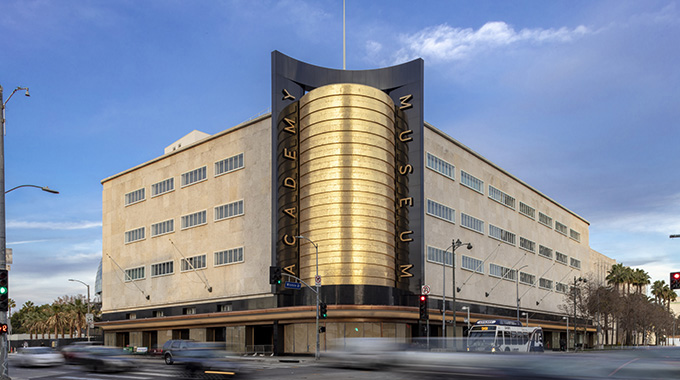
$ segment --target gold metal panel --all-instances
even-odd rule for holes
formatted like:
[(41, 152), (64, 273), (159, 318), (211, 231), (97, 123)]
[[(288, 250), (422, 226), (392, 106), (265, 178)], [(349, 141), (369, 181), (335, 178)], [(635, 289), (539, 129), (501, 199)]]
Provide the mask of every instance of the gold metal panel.
[[(325, 285), (344, 284), (394, 286), (395, 282), (395, 146), (394, 103), (384, 92), (368, 86), (353, 84), (334, 84), (313, 90), (300, 99), (299, 147), (300, 233), (319, 245), (319, 272)], [(300, 277), (306, 281), (313, 281), (316, 268), (316, 253), (313, 245), (300, 243)]]
[(333, 192), (314, 194), (313, 198), (307, 197), (304, 200), (308, 206), (319, 206), (333, 204), (353, 204), (351, 205), (367, 204), (376, 207), (381, 207), (390, 210), (394, 210), (394, 200), (390, 197), (386, 196), (382, 197), (376, 197), (374, 194), (360, 193), (348, 191), (336, 191)]

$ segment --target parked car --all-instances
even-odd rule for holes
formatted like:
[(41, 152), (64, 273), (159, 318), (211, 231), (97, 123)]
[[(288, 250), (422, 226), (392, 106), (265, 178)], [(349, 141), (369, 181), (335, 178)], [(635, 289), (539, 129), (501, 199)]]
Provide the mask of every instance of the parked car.
[(167, 365), (171, 365), (174, 361), (174, 357), (178, 352), (189, 349), (195, 346), (196, 342), (192, 340), (168, 340), (164, 345), (161, 353), (164, 360)]
[(17, 364), (20, 366), (50, 366), (61, 365), (65, 362), (63, 356), (58, 352), (48, 347), (27, 347), (25, 348), (20, 348), (15, 356)]
[(136, 364), (130, 353), (118, 347), (100, 346), (90, 346), (75, 355), (73, 359), (75, 363), (82, 365), (86, 368), (94, 372), (120, 372), (130, 370), (135, 368)]

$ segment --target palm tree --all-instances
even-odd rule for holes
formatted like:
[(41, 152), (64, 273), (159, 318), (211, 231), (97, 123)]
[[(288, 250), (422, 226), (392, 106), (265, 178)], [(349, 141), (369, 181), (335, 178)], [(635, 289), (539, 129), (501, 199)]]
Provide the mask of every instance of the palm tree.
[(56, 302), (49, 306), (49, 312), (47, 320), (47, 325), (51, 328), (49, 329), (54, 329), (55, 339), (57, 336), (60, 330), (63, 338), (64, 338), (64, 328), (67, 322), (67, 308), (66, 304)]
[(626, 268), (622, 263), (618, 263), (611, 266), (613, 267), (607, 273), (606, 280), (608, 285), (613, 285), (618, 292), (619, 285), (625, 283), (626, 275), (625, 277)]
[(664, 295), (663, 293), (664, 291), (665, 281), (663, 280), (658, 280), (653, 283), (651, 290), (651, 293), (654, 297), (656, 303), (658, 304), (662, 304), (662, 300)]
[(630, 288), (634, 281), (634, 273), (633, 269), (629, 267), (625, 267), (624, 272), (624, 282), (627, 286), (627, 294), (630, 294)]
[(633, 275), (633, 282), (635, 286), (637, 286), (638, 290), (637, 288), (638, 293), (642, 294), (642, 288), (645, 286), (650, 284), (650, 278), (651, 278), (647, 272), (642, 269), (638, 268), (634, 270)]

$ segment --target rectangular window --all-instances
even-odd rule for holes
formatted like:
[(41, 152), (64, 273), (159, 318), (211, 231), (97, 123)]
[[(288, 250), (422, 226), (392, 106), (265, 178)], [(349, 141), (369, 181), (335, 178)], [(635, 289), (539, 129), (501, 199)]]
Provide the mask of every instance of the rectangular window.
[(559, 233), (563, 234), (563, 235), (567, 236), (568, 227), (565, 225), (557, 221), (555, 223), (555, 230)]
[(214, 253), (214, 265), (216, 266), (244, 262), (243, 247), (236, 248), (220, 251)]
[(534, 285), (535, 284), (536, 276), (525, 272), (520, 272), (520, 277), (519, 281), (522, 283), (530, 285)]
[(571, 258), (570, 261), (570, 265), (575, 268), (580, 269), (581, 267), (581, 261), (574, 258)]
[(461, 213), (461, 226), (465, 227), (478, 232), (484, 234), (484, 221), (481, 220), (468, 215), (463, 213)]
[(465, 269), (482, 274), (484, 273), (483, 262), (484, 261), (463, 255), (462, 254), (461, 261), (462, 259), (461, 266), (464, 270)]
[(555, 252), (556, 256), (556, 261), (562, 263), (566, 265), (568, 264), (568, 256), (564, 254), (559, 252)]
[(512, 245), (516, 245), (516, 235), (513, 233), (505, 230), (496, 226), (489, 224), (489, 236), (493, 238), (497, 239)]
[(429, 199), (427, 201), (427, 214), (431, 215), (452, 223), (455, 223), (455, 210), (449, 207)]
[(164, 317), (164, 311), (162, 310), (157, 310), (153, 311), (153, 316), (158, 318), (159, 317)]
[(207, 222), (207, 210), (202, 211), (187, 215), (181, 217), (181, 228), (184, 229), (206, 224)]
[(489, 184), (489, 198), (490, 198), (510, 208), (515, 209), (515, 198), (494, 187)]
[(243, 200), (242, 200), (215, 207), (214, 210), (214, 220), (217, 221), (229, 218), (236, 216), (243, 215), (244, 213)]
[(552, 290), (553, 286), (553, 281), (545, 278), (540, 278), (539, 281), (539, 287), (545, 289)]
[(187, 271), (201, 269), (207, 267), (207, 255), (203, 254), (204, 255), (200, 255), (181, 259), (181, 271)]
[(142, 279), (146, 278), (145, 277), (145, 266), (134, 268), (125, 270), (125, 281), (127, 282)]
[(519, 212), (524, 215), (532, 219), (533, 220), (535, 220), (535, 212), (536, 210), (532, 207), (520, 201), (519, 204)]
[(520, 248), (527, 250), (533, 253), (537, 252), (536, 251), (536, 243), (532, 241), (522, 237), (520, 237)]
[(491, 276), (498, 277), (508, 280), (515, 281), (516, 279), (516, 270), (495, 264), (490, 264), (489, 269), (489, 273)]
[(570, 238), (578, 242), (580, 242), (580, 233), (572, 229), (570, 229)]
[(484, 193), (484, 182), (481, 180), (464, 171), (461, 170), (461, 184), (474, 190), (482, 194)]
[(144, 200), (145, 200), (145, 188), (142, 188), (126, 194), (125, 195), (125, 206), (140, 202)]
[(560, 293), (568, 293), (568, 287), (567, 285), (563, 283), (557, 282), (555, 285), (555, 290)]
[(546, 258), (551, 259), (553, 259), (553, 250), (547, 247), (540, 245), (539, 248), (539, 255)]
[(151, 276), (153, 277), (171, 274), (175, 273), (174, 272), (174, 268), (173, 261), (168, 261), (166, 262), (154, 264), (151, 265)]
[(540, 223), (551, 228), (552, 230), (553, 219), (549, 216), (540, 212), (539, 213), (539, 223)]
[(174, 232), (174, 219), (170, 219), (162, 222), (156, 223), (151, 225), (152, 233), (152, 237), (158, 236)]
[(445, 261), (446, 266), (452, 266), (452, 253), (435, 247), (427, 246), (427, 260), (436, 263), (441, 264)]
[(455, 166), (433, 155), (428, 152), (427, 155), (427, 167), (455, 181)]
[(187, 308), (183, 308), (183, 314), (186, 315), (192, 315), (196, 314), (196, 307), (185, 307)]
[(170, 178), (151, 185), (152, 193), (151, 197), (153, 197), (166, 193), (170, 192), (174, 190), (174, 178)]
[(232, 311), (232, 304), (225, 304), (223, 305), (218, 305), (218, 311), (221, 312), (228, 312)]
[(125, 233), (125, 244), (143, 240), (145, 239), (145, 227), (141, 227), (133, 230), (127, 231)]
[(215, 163), (215, 176), (217, 176), (231, 172), (239, 169), (244, 167), (244, 157), (243, 152), (239, 154), (222, 160)]
[(181, 186), (184, 187), (207, 179), (207, 166), (202, 167), (182, 174), (181, 177)]

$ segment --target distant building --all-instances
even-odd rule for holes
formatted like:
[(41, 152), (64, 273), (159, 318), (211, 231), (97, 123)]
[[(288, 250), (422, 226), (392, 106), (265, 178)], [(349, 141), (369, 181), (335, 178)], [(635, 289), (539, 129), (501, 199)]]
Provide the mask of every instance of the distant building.
[[(442, 336), (442, 295), (446, 297), (447, 336), (454, 336), (452, 325), (455, 293), (456, 337), (464, 336), (468, 321), (497, 318), (517, 319), (519, 298), (520, 320), (544, 327), (546, 346), (555, 348), (566, 335), (563, 304), (576, 278), (599, 278), (613, 260), (590, 249), (588, 221), (422, 120), (422, 60), (386, 69), (361, 72), (330, 70), (308, 65), (273, 52), (272, 113), (213, 135), (194, 131), (167, 148), (164, 155), (103, 180), (103, 226), (102, 309), (105, 344), (155, 347), (170, 339), (189, 338), (204, 341), (222, 341), (233, 351), (272, 351), (278, 353), (312, 353), (315, 349), (315, 294), (304, 286), (299, 291), (270, 283), (270, 267), (282, 267), (284, 283), (297, 277), (314, 287), (317, 263), (314, 244), (318, 244), (318, 271), (321, 281), (320, 300), (328, 305), (328, 318), (322, 319), (321, 350), (334, 338), (387, 337), (405, 341), (428, 333), (419, 318), (418, 295), (429, 288), (429, 336)], [(587, 336), (577, 335), (576, 342), (594, 345), (596, 327), (589, 321)], [(454, 260), (451, 245), (460, 239)]]

